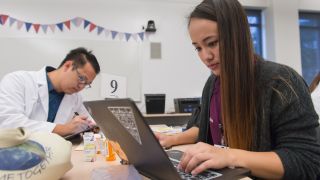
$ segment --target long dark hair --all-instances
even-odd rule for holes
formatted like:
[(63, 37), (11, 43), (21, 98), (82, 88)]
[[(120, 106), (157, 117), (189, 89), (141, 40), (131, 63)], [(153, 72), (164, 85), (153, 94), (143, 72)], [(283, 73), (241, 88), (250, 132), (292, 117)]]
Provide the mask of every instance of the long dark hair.
[(320, 73), (319, 71), (312, 81), (309, 87), (310, 92), (312, 93), (316, 88), (319, 84), (320, 80)]
[(222, 118), (225, 140), (230, 147), (251, 150), (253, 143), (253, 136), (256, 119), (256, 103), (255, 72), (254, 70), (255, 58), (250, 31), (246, 14), (240, 3), (236, 0), (205, 0), (197, 6), (189, 16), (189, 24), (192, 17), (193, 18), (200, 18), (215, 21), (218, 26), (219, 36), (220, 62), (221, 96)]

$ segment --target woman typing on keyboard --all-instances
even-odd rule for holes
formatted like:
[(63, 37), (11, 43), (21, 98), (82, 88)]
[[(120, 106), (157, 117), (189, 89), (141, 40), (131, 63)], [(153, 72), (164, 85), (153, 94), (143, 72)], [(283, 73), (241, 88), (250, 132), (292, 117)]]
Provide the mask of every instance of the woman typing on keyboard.
[[(179, 165), (183, 171), (197, 174), (209, 168), (218, 169), (226, 167), (243, 167), (251, 170), (251, 174), (255, 177), (267, 179), (316, 179), (320, 172), (320, 146), (317, 142), (316, 135), (316, 129), (318, 125), (318, 117), (314, 110), (308, 89), (302, 77), (294, 70), (288, 66), (266, 61), (254, 54), (252, 41), (245, 11), (237, 0), (204, 0), (190, 13), (188, 28), (191, 40), (201, 60), (212, 72), (203, 90), (201, 110), (198, 118), (200, 122), (199, 126), (198, 143), (189, 148), (184, 154)], [(227, 146), (230, 148), (217, 148), (214, 144)]]

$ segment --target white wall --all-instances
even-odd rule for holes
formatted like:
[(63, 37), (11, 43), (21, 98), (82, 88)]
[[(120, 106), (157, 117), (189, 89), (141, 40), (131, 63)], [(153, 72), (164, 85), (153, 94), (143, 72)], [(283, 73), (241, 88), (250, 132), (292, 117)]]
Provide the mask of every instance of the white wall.
[[(149, 41), (145, 41), (142, 45), (143, 48), (141, 60), (142, 72), (142, 98), (144, 93), (166, 93), (167, 97), (166, 106), (166, 111), (173, 111), (173, 97), (197, 97), (201, 96), (202, 88), (209, 74), (209, 72), (200, 62), (189, 39), (187, 31), (187, 21), (186, 17), (192, 8), (192, 4), (188, 3), (162, 1), (127, 0), (113, 1), (109, 0), (105, 1), (95, 0), (89, 2), (83, 0), (61, 1), (47, 1), (35, 0), (21, 1), (15, 0), (13, 1), (5, 0), (0, 2), (0, 14), (6, 14), (10, 16), (24, 21), (45, 24), (56, 23), (70, 19), (78, 16), (89, 20), (101, 26), (123, 32), (138, 32), (142, 31), (142, 26), (146, 26), (147, 21), (151, 19), (155, 21), (157, 29), (157, 33), (149, 35)], [(42, 37), (85, 39), (102, 39), (94, 33), (90, 33), (79, 30), (66, 31), (62, 33), (57, 30), (52, 34), (49, 30), (47, 34), (40, 32), (37, 36), (33, 31), (32, 27), (29, 33), (25, 33), (24, 26), (19, 32), (16, 28), (0, 27), (0, 37), (31, 37), (35, 38)], [(162, 45), (162, 60), (150, 60), (149, 46), (151, 42), (160, 42)], [(30, 63), (35, 63), (40, 64), (44, 62), (39, 59), (29, 59)], [(144, 103), (140, 103), (141, 110), (145, 112)], [(1, 59), (3, 64), (5, 60)], [(11, 49), (14, 53), (15, 50)]]
[(300, 43), (298, 8), (298, 0), (270, 0), (269, 5), (264, 11), (266, 22), (266, 45), (267, 49), (266, 54), (266, 58), (273, 61), (288, 65), (292, 67), (301, 74), (301, 62)]
[(320, 0), (261, 0), (256, 6), (256, 8), (261, 9), (263, 14), (264, 42), (264, 57), (269, 60), (288, 65), (296, 70), (300, 74), (302, 74), (301, 55), (300, 43), (299, 20), (299, 11), (303, 11), (320, 12)]
[(305, 12), (305, 10), (314, 11), (320, 12), (320, 4), (319, 0), (302, 0), (300, 1), (299, 2), (299, 8), (300, 10), (304, 10)]
[(260, 8), (264, 8), (268, 6), (269, 0), (239, 0), (240, 3), (246, 7)]
[[(79, 16), (85, 18), (102, 26), (119, 31), (134, 32), (141, 31), (142, 26), (146, 26), (147, 21), (151, 19), (155, 21), (157, 32), (149, 36), (149, 40), (142, 44), (143, 48), (143, 52), (141, 56), (142, 80), (142, 98), (144, 93), (166, 93), (167, 97), (166, 106), (166, 111), (173, 111), (173, 97), (195, 97), (201, 95), (202, 88), (209, 74), (209, 72), (201, 63), (190, 42), (187, 30), (187, 17), (189, 13), (200, 0), (121, 0), (114, 1), (110, 0), (57, 0), (53, 1), (43, 0), (0, 0), (0, 14), (7, 14), (18, 19), (25, 21), (43, 23), (55, 23)], [(301, 73), (301, 64), (298, 22), (298, 10), (320, 11), (320, 0), (239, 0), (243, 5), (250, 8), (256, 8), (263, 9), (264, 16), (265, 21), (263, 25), (265, 28), (265, 57), (271, 60), (288, 65), (292, 67)], [(20, 31), (0, 26), (0, 37), (44, 37), (84, 39), (102, 39), (96, 34), (80, 31), (69, 31), (44, 34), (24, 33), (23, 29)], [(150, 42), (160, 42), (162, 45), (162, 60), (150, 60), (149, 47)], [(139, 103), (141, 110), (145, 112), (144, 103)], [(34, 63), (41, 63), (41, 60), (34, 60)], [(5, 61), (0, 59), (1, 63)]]

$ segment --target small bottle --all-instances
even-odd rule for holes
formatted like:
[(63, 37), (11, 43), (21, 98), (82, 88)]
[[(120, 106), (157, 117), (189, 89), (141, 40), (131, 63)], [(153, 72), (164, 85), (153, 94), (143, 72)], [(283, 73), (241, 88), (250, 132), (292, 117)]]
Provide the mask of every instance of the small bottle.
[(106, 143), (108, 153), (106, 155), (106, 161), (112, 161), (116, 160), (116, 156), (115, 152), (114, 152), (111, 144), (109, 140), (107, 140)]
[(106, 137), (102, 134), (104, 133), (100, 133), (101, 136), (99, 144), (100, 152), (103, 157), (105, 157), (107, 154), (107, 150), (108, 152), (107, 147), (106, 143), (107, 143)]
[(96, 154), (100, 154), (101, 152), (101, 145), (102, 147), (101, 142), (102, 142), (100, 134), (94, 134), (96, 149)]
[(94, 140), (94, 134), (91, 132), (86, 132), (86, 134), (85, 132), (83, 136), (84, 142), (84, 161), (89, 162), (94, 162), (96, 158), (95, 153), (96, 155), (96, 146)]

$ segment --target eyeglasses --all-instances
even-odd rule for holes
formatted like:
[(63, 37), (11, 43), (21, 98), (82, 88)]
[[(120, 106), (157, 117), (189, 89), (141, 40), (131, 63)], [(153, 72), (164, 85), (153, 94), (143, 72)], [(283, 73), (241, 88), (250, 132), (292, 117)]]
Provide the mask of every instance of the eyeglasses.
[(78, 78), (78, 83), (82, 85), (84, 85), (84, 86), (86, 89), (91, 88), (91, 83), (87, 83), (87, 78), (79, 73), (79, 72), (77, 68), (75, 68)]

